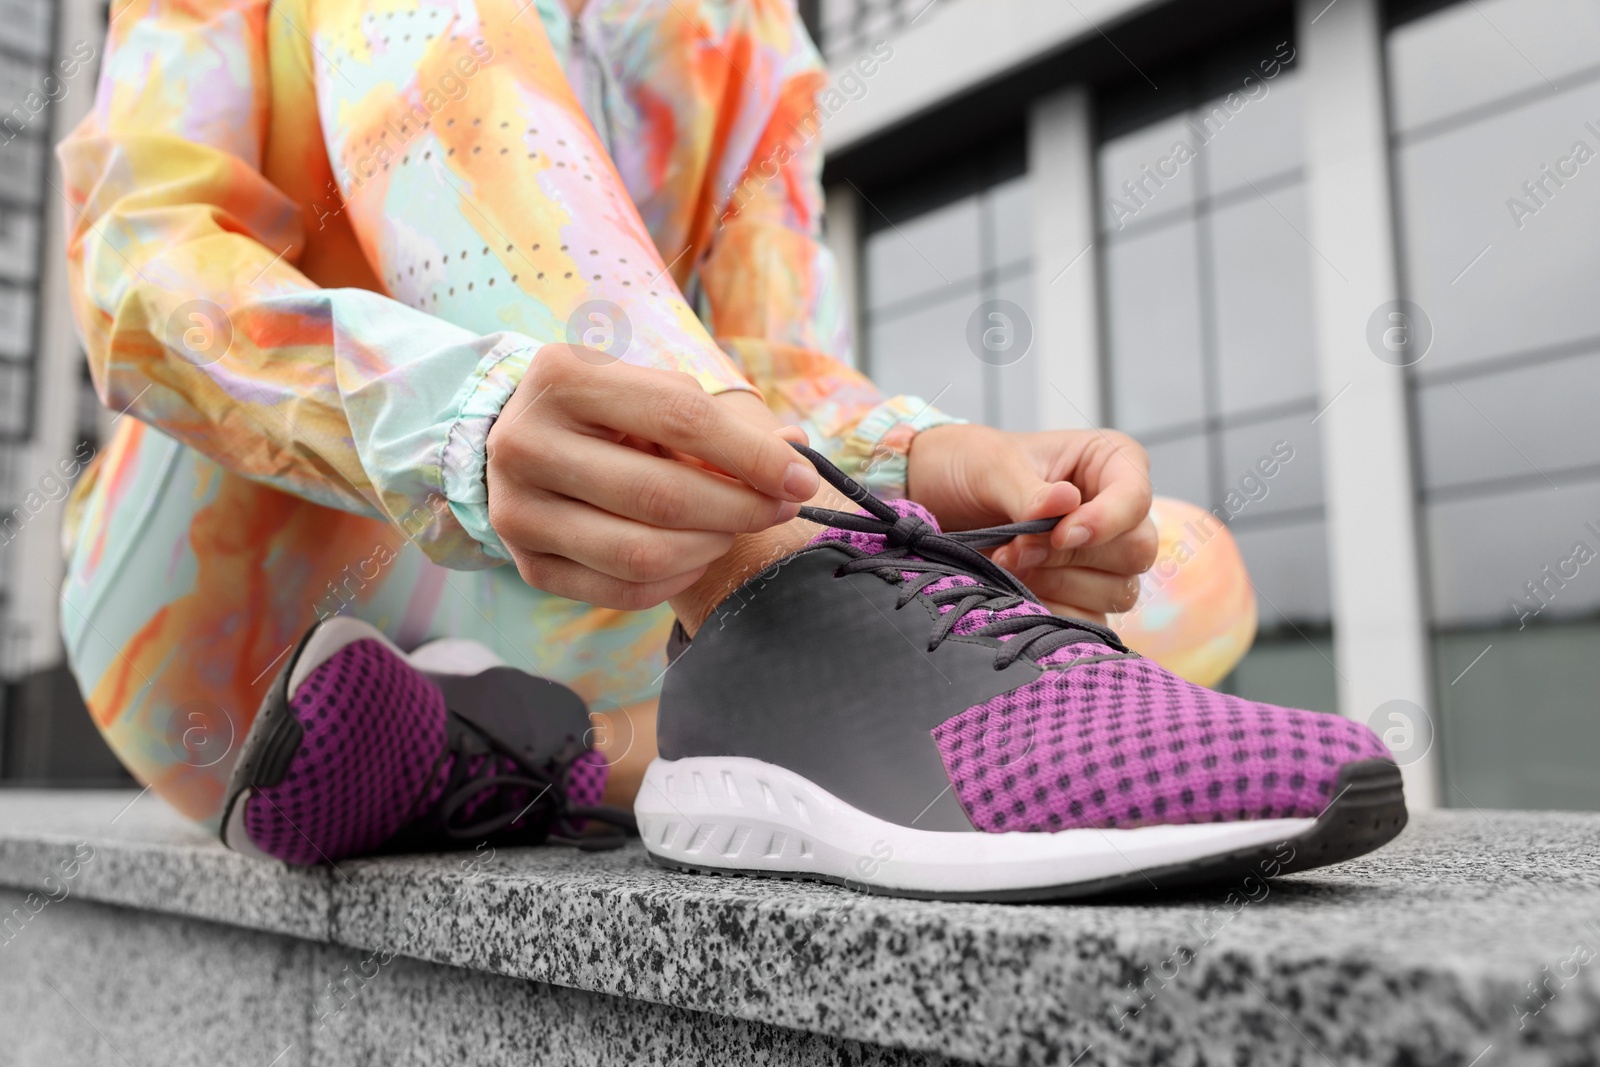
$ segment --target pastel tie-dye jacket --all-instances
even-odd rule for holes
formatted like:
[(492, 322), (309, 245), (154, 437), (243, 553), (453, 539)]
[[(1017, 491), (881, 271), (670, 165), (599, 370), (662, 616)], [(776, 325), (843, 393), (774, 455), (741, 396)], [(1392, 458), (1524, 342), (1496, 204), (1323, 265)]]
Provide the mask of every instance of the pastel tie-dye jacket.
[(826, 75), (788, 0), (591, 0), (576, 20), (555, 0), (127, 0), (113, 5), (109, 42), (94, 110), (62, 144), (75, 309), (103, 403), (153, 425), (238, 474), (319, 503), (400, 523), (431, 558), (455, 569), (491, 566), (508, 556), (487, 521), (483, 451), (488, 428), (543, 344), (578, 339), (608, 347), (628, 362), (684, 370), (713, 392), (755, 386), (782, 418), (799, 423), (851, 472), (891, 495), (904, 490), (905, 451), (915, 430), (948, 420), (915, 397), (886, 398), (844, 363), (849, 344), (835, 266), (820, 239), (818, 95)]

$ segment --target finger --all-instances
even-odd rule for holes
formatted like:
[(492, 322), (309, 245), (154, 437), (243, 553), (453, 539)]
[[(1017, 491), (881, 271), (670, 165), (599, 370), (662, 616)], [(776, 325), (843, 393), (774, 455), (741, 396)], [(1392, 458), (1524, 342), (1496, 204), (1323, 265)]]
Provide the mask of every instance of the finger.
[(1137, 602), (1140, 586), (1138, 578), (1079, 567), (1043, 567), (1022, 575), (1024, 583), (1042, 599), (1075, 605), (1098, 612), (1119, 613), (1131, 610)]
[(686, 374), (613, 364), (592, 375), (578, 375), (568, 409), (592, 424), (636, 436), (689, 455), (728, 473), (760, 492), (777, 499), (805, 502), (816, 492), (820, 480), (813, 467), (770, 428), (756, 423), (736, 404), (721, 403)]
[(994, 552), (993, 559), (1002, 566), (1016, 574), (1021, 574), (1046, 565), (1070, 565), (1073, 551), (1057, 552), (1050, 547), (1050, 533), (1037, 535), (1024, 535), (1014, 539)]
[(542, 472), (541, 487), (561, 496), (584, 501), (604, 511), (662, 529), (716, 531), (731, 533), (755, 533), (796, 517), (801, 504), (772, 499), (731, 478), (695, 466), (581, 434), (553, 434), (546, 446), (550, 461)]
[(1149, 569), (1155, 561), (1159, 546), (1159, 536), (1153, 520), (1147, 517), (1138, 525), (1103, 544), (1074, 549), (1056, 549), (1050, 543), (1051, 535), (1032, 535), (1018, 539), (1009, 546), (1011, 550), (1002, 564), (1015, 571), (1024, 571), (1042, 567), (1060, 567), (1075, 566), (1122, 575), (1138, 575)]
[(662, 583), (692, 570), (701, 569), (726, 554), (733, 542), (733, 534), (709, 531), (660, 529), (606, 512), (592, 505), (535, 488), (522, 493), (506, 506), (496, 530), (506, 542), (526, 552), (559, 556), (606, 575), (632, 583)]
[(1092, 622), (1101, 625), (1108, 625), (1107, 614), (1064, 603), (1045, 600), (1045, 604), (1055, 615)]
[(1000, 452), (986, 472), (986, 483), (981, 495), (985, 504), (1007, 517), (1007, 522), (1018, 522), (1067, 514), (1079, 506), (1081, 495), (1077, 487), (1066, 481), (1048, 481), (1041, 477), (1027, 455), (1020, 450), (1007, 449)]
[(642, 611), (665, 602), (699, 580), (705, 573), (705, 567), (683, 573), (667, 580), (644, 583), (628, 582), (593, 570), (566, 558), (542, 553), (527, 553), (512, 550), (522, 579), (532, 587), (575, 601), (601, 607), (629, 611)]
[(801, 427), (796, 425), (785, 425), (776, 431), (781, 438), (791, 442), (809, 446), (810, 440), (808, 433)]
[(1107, 459), (1099, 475), (1097, 488), (1081, 506), (1051, 533), (1051, 543), (1057, 550), (1101, 545), (1134, 528), (1148, 516), (1152, 500), (1152, 489), (1147, 469), (1127, 453), (1119, 451)]
[(1154, 564), (1160, 544), (1159, 535), (1154, 522), (1148, 515), (1132, 528), (1118, 535), (1103, 544), (1091, 545), (1081, 549), (1054, 553), (1046, 565), (1055, 564), (1061, 555), (1072, 554), (1071, 564), (1122, 575), (1136, 575), (1144, 573)]

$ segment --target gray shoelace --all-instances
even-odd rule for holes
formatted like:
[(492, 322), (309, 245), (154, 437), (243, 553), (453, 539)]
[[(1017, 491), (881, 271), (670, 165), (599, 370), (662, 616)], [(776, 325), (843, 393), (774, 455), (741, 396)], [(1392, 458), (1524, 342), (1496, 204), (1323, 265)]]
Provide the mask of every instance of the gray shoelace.
[[(918, 517), (901, 514), (809, 447), (793, 444), (815, 467), (822, 479), (870, 513), (863, 515), (807, 506), (801, 508), (800, 517), (832, 528), (883, 536), (888, 546), (885, 551), (848, 562), (839, 568), (837, 574), (870, 573), (905, 588), (896, 602), (897, 611), (921, 595), (940, 608), (950, 604), (952, 609), (940, 613), (929, 640), (928, 651), (936, 649), (952, 632), (961, 619), (974, 610), (1001, 612), (1025, 602), (1042, 603), (1020, 580), (977, 550), (1005, 544), (1020, 535), (1048, 533), (1060, 516), (946, 534)], [(1027, 614), (995, 619), (969, 632), (971, 636), (1008, 637), (996, 654), (995, 670), (1005, 669), (1026, 653), (1036, 660), (1059, 648), (1089, 640), (1123, 653), (1129, 651), (1112, 629), (1087, 621), (1054, 615)], [(976, 582), (927, 592), (929, 586), (949, 576), (966, 577)], [(906, 573), (919, 575), (908, 582)]]

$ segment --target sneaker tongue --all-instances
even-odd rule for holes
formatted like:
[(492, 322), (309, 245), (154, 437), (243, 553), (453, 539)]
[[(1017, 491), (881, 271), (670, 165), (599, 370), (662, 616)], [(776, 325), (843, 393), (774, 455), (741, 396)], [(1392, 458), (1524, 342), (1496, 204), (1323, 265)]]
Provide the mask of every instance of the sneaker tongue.
[[(1000, 611), (984, 608), (970, 610), (953, 626), (952, 633), (968, 634), (993, 621), (1021, 615), (1051, 615), (1050, 609), (1032, 601), (1023, 601), (1015, 606)], [(871, 556), (888, 550), (885, 535), (843, 530), (829, 527), (815, 537), (811, 543), (843, 542)], [(939, 529), (937, 522), (931, 512), (919, 504), (908, 500), (886, 501), (899, 514), (913, 516)], [(961, 586), (976, 586), (982, 583), (974, 578), (962, 575), (945, 577), (928, 585), (923, 592), (930, 593)], [(1064, 657), (1071, 658), (1073, 648), (1080, 643), (1099, 643), (1086, 634), (1083, 642), (1077, 642), (1054, 651), (1038, 662), (1048, 664)], [(919, 577), (916, 572), (902, 571), (903, 578), (909, 581)], [(941, 615), (955, 609), (955, 604), (946, 604), (939, 608)], [(921, 556), (907, 555), (907, 560), (920, 560)], [(1013, 634), (998, 638), (1002, 641), (1010, 640)], [(858, 514), (867, 515), (866, 511), (858, 509)]]

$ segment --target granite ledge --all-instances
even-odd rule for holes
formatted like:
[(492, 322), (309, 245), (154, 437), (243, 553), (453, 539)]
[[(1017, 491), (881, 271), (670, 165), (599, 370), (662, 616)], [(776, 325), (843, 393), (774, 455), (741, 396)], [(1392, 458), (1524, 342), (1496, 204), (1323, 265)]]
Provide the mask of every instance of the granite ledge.
[[(223, 848), (218, 840), (146, 791), (78, 791), (0, 790), (0, 885), (45, 891), (47, 877), (60, 882), (64, 864), (80, 859), (66, 889), (71, 897), (202, 919), (316, 941), (331, 941), (329, 871), (255, 862)], [(82, 862), (81, 843), (93, 852)]]
[(689, 877), (653, 868), (639, 847), (596, 855), (551, 848), (363, 860), (308, 872), (252, 862), (227, 852), (153, 797), (124, 793), (0, 793), (0, 885), (39, 889), (83, 841), (95, 851), (71, 882), (74, 896), (630, 998), (838, 1037), (988, 1063), (1235, 1063), (1600, 1064), (1600, 814), (1439, 812), (1421, 814), (1389, 849), (1338, 867), (1247, 887), (1092, 905), (998, 906), (907, 902), (791, 882)]

